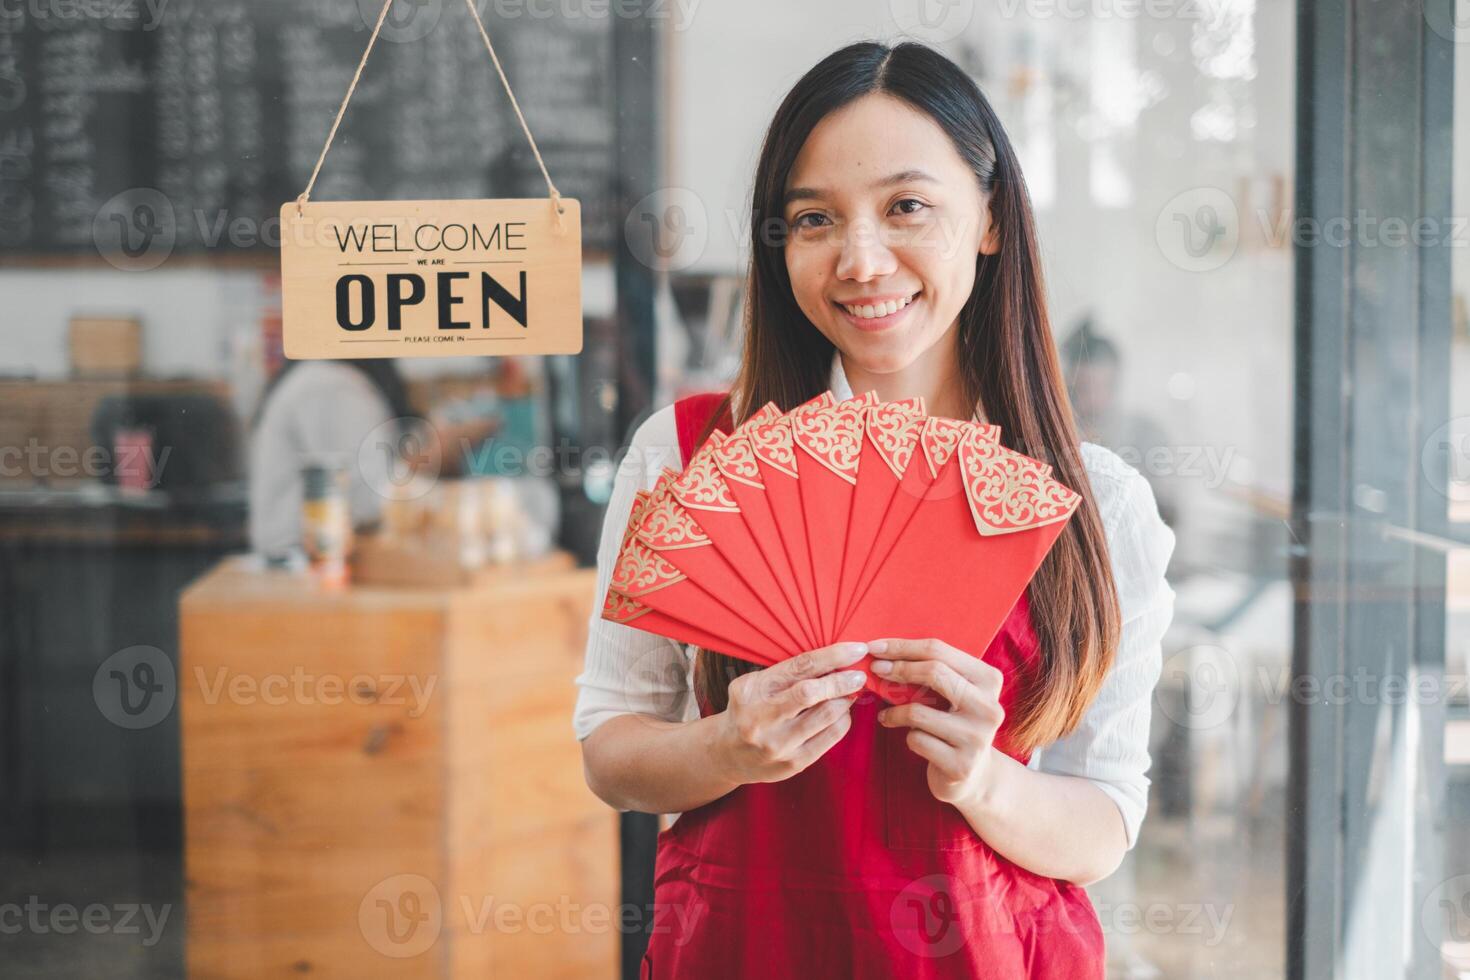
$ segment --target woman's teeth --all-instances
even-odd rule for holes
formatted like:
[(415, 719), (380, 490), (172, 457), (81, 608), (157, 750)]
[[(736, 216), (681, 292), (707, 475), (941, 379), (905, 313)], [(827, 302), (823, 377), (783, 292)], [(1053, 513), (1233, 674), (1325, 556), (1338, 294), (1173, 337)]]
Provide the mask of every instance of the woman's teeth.
[(850, 314), (859, 318), (875, 318), (890, 315), (907, 306), (912, 301), (913, 297), (906, 297), (901, 299), (875, 305), (864, 305), (858, 306), (842, 304), (844, 309)]

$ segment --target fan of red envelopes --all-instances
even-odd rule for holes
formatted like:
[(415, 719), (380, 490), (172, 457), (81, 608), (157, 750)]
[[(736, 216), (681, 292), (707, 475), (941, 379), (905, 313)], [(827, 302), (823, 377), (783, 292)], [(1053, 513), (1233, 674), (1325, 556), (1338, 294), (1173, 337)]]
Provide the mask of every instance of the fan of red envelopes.
[[(981, 657), (1081, 499), (1051, 476), (1051, 467), (1000, 445), (1000, 427), (927, 415), (921, 398), (881, 403), (874, 393), (838, 402), (830, 391), (786, 413), (770, 402), (728, 436), (716, 430), (679, 472), (665, 468), (652, 491), (639, 491), (611, 577), (602, 618), (766, 666), (837, 641), (903, 637), (934, 637)], [(867, 687), (893, 703), (922, 699), (922, 689), (882, 681), (870, 672)]]

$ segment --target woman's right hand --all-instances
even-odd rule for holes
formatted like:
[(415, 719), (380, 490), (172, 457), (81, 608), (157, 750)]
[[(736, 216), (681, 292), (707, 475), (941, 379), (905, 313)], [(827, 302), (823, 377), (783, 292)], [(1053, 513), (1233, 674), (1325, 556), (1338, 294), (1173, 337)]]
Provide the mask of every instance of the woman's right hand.
[(851, 725), (851, 700), (862, 690), (866, 674), (860, 670), (840, 670), (859, 661), (868, 651), (865, 643), (843, 642), (806, 652), (763, 669), (738, 676), (730, 682), (728, 708), (716, 716), (720, 723), (716, 739), (717, 755), (727, 778), (740, 784), (782, 781), (806, 769), (844, 736)]

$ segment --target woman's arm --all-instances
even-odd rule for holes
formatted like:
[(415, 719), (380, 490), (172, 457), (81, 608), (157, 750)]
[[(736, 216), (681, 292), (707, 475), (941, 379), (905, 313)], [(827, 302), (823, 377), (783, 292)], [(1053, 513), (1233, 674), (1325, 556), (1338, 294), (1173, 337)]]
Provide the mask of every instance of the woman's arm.
[(1150, 780), (1149, 734), (1153, 712), (1153, 694), (1163, 666), (1163, 639), (1173, 618), (1175, 595), (1164, 575), (1175, 547), (1175, 533), (1162, 521), (1149, 482), (1107, 449), (1084, 442), (1084, 456), (1103, 511), (1122, 622), (1117, 654), (1094, 700), (1073, 732), (1033, 752), (1028, 768), (1058, 775), (1085, 778), (1111, 798), (1123, 816), (1128, 848), (1135, 846), (1147, 809)]
[(840, 670), (860, 660), (868, 650), (863, 643), (840, 643), (808, 652), (730, 681), (728, 709), (690, 722), (670, 722), (647, 715), (618, 715), (602, 723), (583, 743), (584, 769), (589, 786), (598, 796), (615, 807), (653, 813), (682, 812), (719, 798), (741, 784), (784, 780), (806, 769), (842, 738), (851, 726), (851, 700), (862, 688), (866, 678), (861, 670)]
[(652, 813), (675, 813), (697, 808), (730, 792), (739, 784), (724, 775), (724, 764), (716, 745), (717, 724), (714, 715), (689, 722), (673, 722), (644, 714), (623, 714), (606, 720), (583, 743), (584, 774), (588, 785), (597, 796), (616, 809)]
[(956, 805), (974, 829), (997, 853), (1033, 872), (1087, 886), (1108, 876), (1120, 865), (1128, 847), (1121, 811), (1111, 798), (1088, 779), (1032, 770), (991, 746), (989, 753), (990, 781), (983, 791)]

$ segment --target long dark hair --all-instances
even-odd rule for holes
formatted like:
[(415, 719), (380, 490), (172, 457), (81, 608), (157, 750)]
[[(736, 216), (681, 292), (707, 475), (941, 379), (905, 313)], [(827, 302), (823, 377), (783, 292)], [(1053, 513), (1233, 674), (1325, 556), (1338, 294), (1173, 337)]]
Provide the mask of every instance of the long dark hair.
[[(741, 366), (730, 395), (737, 425), (769, 401), (787, 411), (827, 389), (834, 347), (806, 318), (797, 305), (785, 263), (784, 240), (771, 229), (783, 225), (783, 197), (793, 164), (809, 134), (830, 113), (869, 93), (887, 93), (926, 114), (945, 130), (981, 185), (1000, 236), (997, 255), (978, 254), (974, 289), (958, 316), (956, 347), (965, 396), (1001, 428), (1005, 446), (1053, 465), (1055, 478), (1082, 495), (1082, 502), (1029, 585), (1030, 613), (1043, 652), (1026, 696), (1013, 705), (1007, 721), (1008, 738), (1023, 751), (1043, 745), (1073, 730), (1094, 698), (1116, 654), (1121, 617), (1102, 524), (1090, 486), (1049, 323), (1037, 237), (1029, 197), (1015, 152), (991, 106), (971, 77), (943, 55), (923, 44), (860, 42), (834, 52), (804, 75), (781, 103), (766, 134), (756, 171), (751, 214), (752, 254), (748, 285), (748, 319)], [(730, 680), (757, 666), (704, 649), (697, 651), (696, 690), (716, 710), (726, 709)], [(721, 405), (700, 438), (705, 439), (725, 406)]]

